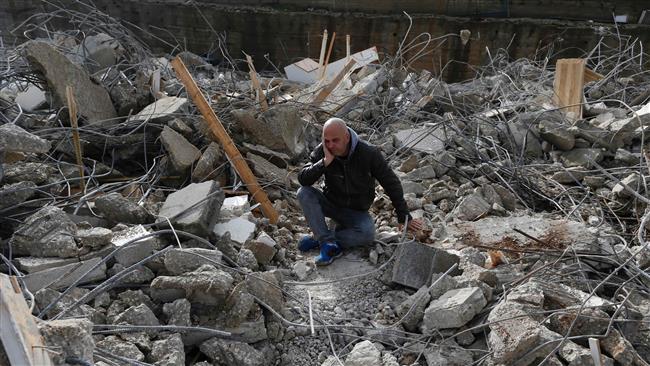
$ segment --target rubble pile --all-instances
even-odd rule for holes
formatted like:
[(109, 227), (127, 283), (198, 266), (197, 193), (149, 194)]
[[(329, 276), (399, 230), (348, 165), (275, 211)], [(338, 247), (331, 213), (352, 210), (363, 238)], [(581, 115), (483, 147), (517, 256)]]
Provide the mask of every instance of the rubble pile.
[[(648, 268), (650, 255), (645, 239), (648, 208), (645, 126), (650, 118), (650, 75), (635, 61), (637, 42), (619, 35), (620, 48), (597, 53), (588, 55), (586, 64), (605, 77), (585, 83), (582, 115), (568, 114), (554, 103), (554, 69), (548, 62), (523, 59), (513, 61), (498, 51), (473, 80), (448, 84), (427, 71), (409, 70), (403, 53), (354, 69), (335, 78), (305, 84), (276, 74), (258, 78), (262, 89), (255, 89), (244, 64), (224, 54), (225, 65), (215, 66), (189, 51), (175, 54), (187, 66), (281, 216), (276, 224), (263, 217), (204, 119), (170, 66), (172, 55), (158, 57), (106, 15), (95, 12), (93, 26), (78, 33), (42, 31), (47, 23), (37, 16), (27, 25), (34, 40), (0, 50), (6, 63), (0, 83), (0, 270), (18, 277), (47, 343), (58, 350), (53, 361), (59, 365), (79, 360), (96, 364), (217, 365), (569, 365), (592, 365), (596, 342), (601, 365), (647, 365), (650, 361)], [(310, 256), (297, 251), (297, 239), (309, 232), (295, 197), (298, 171), (320, 139), (321, 124), (331, 116), (340, 116), (365, 139), (381, 147), (401, 179), (411, 216), (424, 219), (427, 227), (414, 235), (398, 232), (391, 202), (379, 186), (371, 211), (378, 227), (375, 245), (347, 255), (359, 257), (349, 265), (316, 270)], [(71, 121), (69, 89), (77, 105), (78, 130)], [(81, 14), (69, 12), (74, 24), (84, 25)], [(79, 134), (80, 151), (75, 148), (74, 132)], [(83, 175), (76, 161), (80, 153)]]

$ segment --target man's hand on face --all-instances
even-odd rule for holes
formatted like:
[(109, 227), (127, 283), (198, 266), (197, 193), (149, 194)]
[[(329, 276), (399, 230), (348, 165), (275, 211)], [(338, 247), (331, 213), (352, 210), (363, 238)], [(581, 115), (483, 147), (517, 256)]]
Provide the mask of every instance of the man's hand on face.
[[(423, 229), (424, 228), (424, 224), (422, 219), (418, 218), (418, 219), (409, 220), (407, 228), (409, 232), (414, 233), (419, 231)], [(403, 229), (403, 224), (399, 224), (399, 231), (401, 232)]]
[(324, 157), (324, 165), (327, 166), (333, 161), (334, 157), (334, 156), (325, 145), (323, 141), (322, 149), (323, 147)]

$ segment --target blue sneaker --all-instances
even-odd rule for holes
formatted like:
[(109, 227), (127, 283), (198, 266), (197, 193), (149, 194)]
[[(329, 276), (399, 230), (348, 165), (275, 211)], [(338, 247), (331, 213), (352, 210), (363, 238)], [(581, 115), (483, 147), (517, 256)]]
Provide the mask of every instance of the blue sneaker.
[(316, 265), (323, 266), (331, 264), (334, 260), (342, 255), (342, 249), (337, 243), (333, 242), (326, 242), (322, 244), (320, 251), (320, 255), (314, 258)]
[(305, 236), (300, 239), (298, 246), (298, 249), (303, 252), (305, 252), (319, 247), (319, 241), (310, 236)]

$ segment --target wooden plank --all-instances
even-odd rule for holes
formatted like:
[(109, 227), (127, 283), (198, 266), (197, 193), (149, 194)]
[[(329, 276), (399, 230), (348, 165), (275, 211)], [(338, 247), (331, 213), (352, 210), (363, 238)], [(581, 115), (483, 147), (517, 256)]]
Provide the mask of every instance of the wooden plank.
[(270, 202), (266, 193), (260, 186), (257, 180), (229, 135), (201, 92), (196, 83), (180, 58), (177, 57), (170, 61), (178, 77), (184, 85), (189, 95), (199, 110), (213, 132), (218, 139), (227, 155), (255, 201), (261, 204), (262, 211), (272, 224), (277, 223), (278, 218), (278, 214)]
[(585, 83), (593, 81), (597, 81), (603, 79), (604, 77), (603, 75), (592, 70), (586, 67), (585, 66), (584, 73), (584, 83)]
[(582, 107), (585, 63), (585, 59), (559, 59), (556, 63), (556, 67), (554, 83), (554, 100), (557, 105), (574, 120), (582, 118)]
[(0, 273), (0, 338), (10, 362), (13, 365), (40, 366), (48, 366), (53, 364), (46, 350), (46, 346), (34, 319), (26, 303), (20, 288), (16, 288), (12, 283), (16, 279)]
[(336, 32), (333, 32), (329, 47), (324, 63), (321, 68), (321, 74), (319, 80), (322, 80), (325, 76), (333, 46), (336, 35)]
[(84, 169), (83, 165), (81, 148), (80, 143), (80, 139), (78, 131), (77, 108), (75, 100), (73, 91), (71, 86), (66, 86), (66, 95), (69, 113), (70, 120), (72, 128), (73, 146), (75, 154), (76, 160), (77, 165), (79, 170), (81, 192), (85, 192)]
[(326, 48), (327, 47), (328, 33), (327, 29), (323, 30), (323, 35), (321, 47), (319, 59), (319, 69), (322, 68), (324, 60)]
[(323, 87), (319, 94), (318, 93), (311, 103), (315, 106), (320, 105), (332, 92), (340, 83), (348, 72), (352, 69), (356, 62), (353, 58), (352, 58), (330, 83)]
[(267, 102), (266, 97), (261, 87), (257, 74), (256, 70), (253, 64), (252, 59), (249, 55), (246, 54), (246, 57), (249, 68), (249, 73), (251, 80), (252, 86), (258, 96), (258, 100), (262, 111), (266, 111), (269, 107)]

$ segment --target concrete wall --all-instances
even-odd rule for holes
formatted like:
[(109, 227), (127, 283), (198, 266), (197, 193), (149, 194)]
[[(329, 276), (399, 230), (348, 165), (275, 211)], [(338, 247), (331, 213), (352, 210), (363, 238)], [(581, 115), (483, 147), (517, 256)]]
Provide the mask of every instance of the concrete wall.
[[(318, 58), (323, 28), (338, 34), (331, 60), (345, 56), (344, 34), (350, 34), (353, 52), (375, 45), (385, 55), (394, 55), (409, 26), (408, 19), (402, 15), (375, 15), (356, 13), (285, 11), (269, 8), (230, 7), (214, 4), (199, 7), (200, 12), (193, 6), (170, 1), (165, 2), (121, 0), (97, 2), (99, 7), (113, 16), (147, 29), (159, 38), (202, 54), (212, 47), (217, 38), (210, 28), (227, 35), (226, 47), (233, 58), (243, 59), (243, 51), (253, 56), (258, 69), (271, 69), (263, 56), (267, 55), (276, 65), (282, 66), (307, 56)], [(595, 30), (602, 25), (583, 22), (549, 21), (522, 19), (482, 19), (419, 15), (414, 17), (409, 40), (424, 32), (440, 39), (431, 42), (424, 55), (413, 62), (412, 67), (429, 69), (437, 73), (442, 73), (447, 80), (458, 80), (473, 76), (472, 65), (482, 65), (487, 59), (486, 46), (494, 53), (499, 48), (508, 48), (511, 58), (530, 57), (538, 50), (561, 36), (562, 41), (554, 46), (555, 57), (576, 57), (593, 48), (602, 36)], [(0, 11), (3, 30), (8, 22), (15, 24), (42, 7), (38, 0), (16, 0)], [(628, 25), (620, 28), (621, 32), (639, 37), (645, 44), (644, 50), (650, 49), (650, 27)], [(162, 41), (142, 33), (141, 38), (160, 52), (171, 50)], [(463, 46), (458, 36), (461, 29), (468, 29), (473, 33), (470, 42)], [(413, 50), (405, 55), (407, 59), (415, 54)], [(449, 59), (458, 61), (448, 65)], [(156, 30), (151, 26), (160, 27), (164, 30)]]

